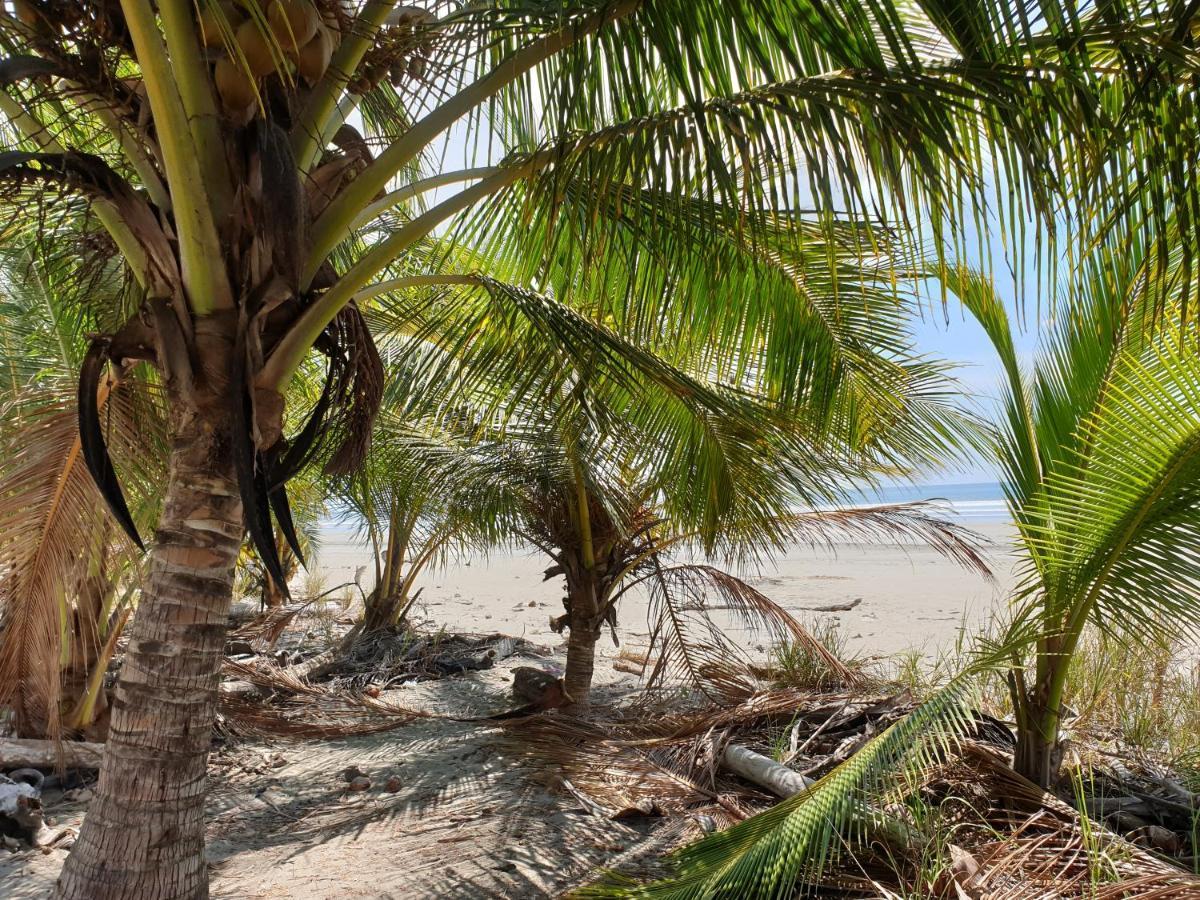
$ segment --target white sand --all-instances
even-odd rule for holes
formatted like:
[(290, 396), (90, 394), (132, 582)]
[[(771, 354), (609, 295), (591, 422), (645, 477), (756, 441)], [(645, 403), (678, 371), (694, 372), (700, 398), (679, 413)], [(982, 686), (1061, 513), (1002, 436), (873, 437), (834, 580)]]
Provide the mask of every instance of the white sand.
[[(826, 618), (835, 619), (851, 650), (859, 654), (890, 655), (914, 648), (929, 655), (952, 651), (964, 625), (971, 632), (1003, 607), (1011, 580), (1011, 537), (1008, 525), (978, 524), (971, 526), (991, 541), (988, 555), (997, 580), (993, 584), (922, 546), (840, 544), (835, 552), (798, 548), (757, 573), (741, 573), (762, 592), (807, 623)], [(541, 553), (501, 553), (452, 564), (440, 570), (426, 572), (417, 583), (423, 590), (416, 607), (420, 616), (454, 631), (508, 633), (554, 647), (563, 640), (548, 628), (550, 618), (562, 614), (562, 578), (542, 581), (550, 560)], [(374, 576), (370, 550), (345, 533), (325, 535), (315, 569), (327, 589), (353, 579), (357, 567), (366, 566), (361, 583), (368, 590)], [(619, 635), (624, 645), (644, 646), (648, 635), (646, 594), (632, 590), (621, 603)], [(808, 608), (848, 603), (861, 597), (861, 603), (848, 612), (817, 613)], [(614, 646), (606, 635), (601, 644), (610, 654)]]

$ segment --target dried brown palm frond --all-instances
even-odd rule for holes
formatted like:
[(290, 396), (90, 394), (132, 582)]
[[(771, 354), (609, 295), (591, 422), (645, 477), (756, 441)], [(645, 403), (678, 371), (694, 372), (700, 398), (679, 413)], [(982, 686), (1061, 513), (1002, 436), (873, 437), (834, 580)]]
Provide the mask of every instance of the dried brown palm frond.
[(270, 700), (257, 700), (222, 694), (219, 707), (226, 730), (233, 733), (266, 737), (330, 739), (392, 730), (422, 718), (435, 718), (436, 714), (404, 707), (358, 693), (310, 683), (285, 668), (269, 665), (252, 665), (225, 660), (226, 674), (254, 685), (264, 694), (271, 695)]
[[(72, 608), (74, 594), (88, 575), (90, 566), (102, 560), (112, 574), (134, 558), (131, 545), (114, 536), (111, 542), (98, 537), (112, 531), (98, 528), (108, 513), (84, 462), (78, 431), (73, 385), (54, 387), (43, 384), (11, 401), (2, 413), (13, 430), (7, 432), (0, 471), (0, 565), (0, 704), (12, 706), (20, 733), (56, 736), (59, 732), (60, 666), (64, 635), (70, 636), (64, 611)], [(157, 431), (152, 400), (144, 383), (129, 381), (102, 388), (103, 420), (110, 443), (121, 446), (123, 458), (136, 461), (131, 479), (143, 487), (154, 478), (155, 463), (150, 455)]]
[[(720, 769), (721, 752), (729, 739), (766, 748), (789, 726), (807, 735), (816, 733), (821, 725), (835, 718), (841, 728), (870, 733), (872, 714), (887, 710), (896, 718), (912, 707), (906, 698), (859, 695), (855, 693), (819, 693), (788, 689), (759, 694), (727, 707), (706, 706), (699, 709), (685, 697), (670, 698), (661, 693), (607, 710), (607, 717), (585, 720), (561, 714), (527, 719), (498, 737), (514, 755), (534, 765), (547, 766), (597, 805), (614, 813), (651, 802), (665, 815), (708, 815), (722, 828), (770, 806), (773, 798)], [(839, 733), (832, 743), (843, 740)]]
[(1078, 812), (1013, 771), (1007, 761), (990, 748), (969, 742), (964, 744), (962, 759), (947, 766), (959, 780), (982, 784), (987, 795), (998, 801), (981, 816), (988, 830), (976, 832), (981, 838), (964, 842), (978, 868), (966, 887), (982, 900), (1051, 900), (1055, 898), (1085, 897), (1105, 900), (1200, 897), (1200, 877), (1181, 870), (1142, 847), (1130, 843), (1098, 823), (1082, 821)]
[(806, 511), (788, 517), (780, 523), (792, 540), (816, 547), (833, 548), (838, 541), (860, 541), (869, 543), (892, 542), (919, 544), (929, 547), (948, 559), (991, 580), (993, 574), (983, 554), (985, 538), (939, 515), (943, 511), (935, 500)]
[(728, 613), (734, 623), (750, 636), (761, 636), (773, 643), (800, 644), (829, 671), (831, 681), (846, 685), (859, 684), (860, 678), (783, 608), (739, 578), (708, 565), (683, 564), (666, 567), (657, 566), (639, 581), (649, 585), (652, 628), (648, 653), (657, 658), (647, 676), (647, 687), (656, 688), (672, 682), (688, 681), (711, 699), (723, 703), (742, 700), (754, 694), (758, 687), (754, 664), (745, 648), (713, 614)]

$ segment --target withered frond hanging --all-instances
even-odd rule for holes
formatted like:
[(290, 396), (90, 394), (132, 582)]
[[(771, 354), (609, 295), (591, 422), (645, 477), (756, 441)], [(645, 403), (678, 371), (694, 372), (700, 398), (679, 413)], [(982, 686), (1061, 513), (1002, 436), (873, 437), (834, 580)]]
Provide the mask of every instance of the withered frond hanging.
[(134, 522), (110, 458), (101, 422), (98, 398), (101, 387), (101, 379), (109, 359), (109, 346), (107, 340), (101, 339), (92, 342), (85, 356), (78, 383), (78, 411), (81, 448), (88, 470), (115, 519), (139, 550), (145, 549)]
[[(754, 694), (758, 687), (756, 669), (743, 642), (738, 641), (731, 624), (741, 630), (745, 636), (765, 635), (772, 643), (801, 646), (827, 669), (831, 680), (846, 685), (858, 684), (861, 678), (778, 604), (735, 576), (708, 565), (684, 564), (658, 568), (641, 580), (649, 585), (652, 628), (648, 654), (656, 659), (647, 676), (647, 685), (653, 689), (681, 679), (694, 685), (716, 702), (738, 702)], [(728, 624), (717, 621), (720, 613), (727, 613)]]
[(326, 475), (346, 475), (358, 470), (369, 449), (373, 423), (383, 398), (384, 376), (383, 364), (368, 327), (357, 305), (352, 303), (342, 309), (326, 331), (334, 347), (333, 353), (342, 355), (343, 374), (337, 403), (332, 404), (330, 430), (337, 435), (338, 444), (325, 466)]

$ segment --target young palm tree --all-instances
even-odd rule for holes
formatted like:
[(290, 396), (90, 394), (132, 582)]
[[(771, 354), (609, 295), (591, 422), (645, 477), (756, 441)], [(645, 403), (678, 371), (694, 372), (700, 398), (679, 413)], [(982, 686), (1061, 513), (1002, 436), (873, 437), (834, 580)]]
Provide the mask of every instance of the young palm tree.
[(1091, 623), (1133, 642), (1167, 629), (1193, 634), (1200, 630), (1200, 528), (1194, 511), (1200, 498), (1200, 359), (1195, 326), (1178, 327), (1188, 289), (1182, 253), (1159, 253), (1134, 241), (1120, 250), (1098, 249), (1072, 277), (1067, 290), (1073, 302), (1051, 325), (1042, 355), (1028, 372), (1017, 354), (1008, 311), (988, 280), (970, 272), (943, 273), (947, 284), (979, 321), (998, 352), (1004, 373), (1004, 404), (994, 448), (1002, 466), (1009, 507), (1020, 536), (1022, 556), (1014, 625), (995, 645), (985, 645), (967, 667), (939, 691), (807, 791), (747, 821), (688, 846), (674, 856), (675, 876), (648, 885), (613, 879), (584, 891), (588, 897), (788, 897), (798, 884), (812, 884), (843, 851), (877, 831), (881, 820), (863, 811), (883, 795), (903, 792), (907, 779), (953, 751), (957, 737), (970, 731), (974, 681), (983, 671), (1009, 676), (1017, 722), (1016, 770), (1047, 788), (1057, 780), (1061, 703), (1071, 661), (1083, 629)]
[(359, 472), (334, 484), (329, 501), (342, 510), (342, 517), (357, 524), (368, 536), (374, 555), (375, 583), (366, 597), (363, 619), (347, 638), (347, 644), (379, 631), (401, 626), (418, 596), (413, 587), (422, 574), (455, 551), (482, 550), (503, 540), (504, 521), (494, 515), (495, 510), (474, 507), (469, 473), (457, 467), (470, 458), (466, 455), (448, 458), (451, 446), (438, 428), (417, 416), (398, 415), (387, 403), (376, 421), (371, 452)]
[[(476, 544), (517, 539), (542, 550), (554, 561), (546, 576), (565, 578), (564, 613), (553, 626), (568, 633), (566, 684), (572, 699), (587, 703), (596, 644), (606, 624), (615, 628), (617, 604), (627, 589), (640, 583), (651, 588), (666, 613), (672, 595), (692, 593), (702, 580), (719, 593), (737, 581), (703, 566), (666, 568), (672, 551), (685, 549), (725, 558), (754, 557), (826, 528), (931, 540), (952, 555), (966, 558), (966, 543), (918, 510), (896, 509), (820, 514), (795, 511), (846, 503), (848, 482), (948, 458), (972, 423), (944, 402), (952, 385), (941, 367), (910, 353), (903, 307), (894, 321), (880, 297), (860, 283), (867, 299), (854, 304), (849, 276), (845, 280), (844, 318), (828, 323), (834, 352), (841, 349), (840, 372), (824, 374), (822, 392), (808, 391), (803, 404), (770, 402), (757, 394), (759, 374), (743, 376), (739, 386), (718, 384), (686, 370), (647, 345), (634, 345), (555, 299), (475, 275), (454, 284), (392, 286), (369, 317), (391, 363), (386, 408), (372, 451), (393, 483), (424, 498), (436, 496), (441, 514), (457, 509), (460, 525), (471, 523)], [(661, 339), (662, 351), (737, 382), (739, 356), (715, 360), (716, 346), (682, 352), (677, 341)], [(761, 620), (770, 602), (743, 586), (729, 594), (731, 606)], [(411, 501), (389, 531), (389, 544), (404, 540), (421, 509)], [(878, 303), (876, 340), (857, 334), (852, 323)], [(679, 657), (681, 642), (673, 640), (670, 656)]]
[(1010, 676), (1018, 738), (1015, 769), (1045, 788), (1056, 784), (1061, 756), (1058, 745), (1063, 697), (1071, 661), (1084, 629), (1092, 624), (1135, 641), (1167, 629), (1194, 634), (1200, 627), (1200, 522), (1194, 513), (1200, 494), (1200, 362), (1194, 327), (1175, 327), (1188, 287), (1179, 252), (1162, 259), (1147, 247), (1132, 251), (1097, 250), (1077, 275), (1074, 310), (1055, 319), (1036, 364), (1026, 372), (1016, 354), (1007, 313), (985, 280), (965, 275), (956, 289), (987, 332), (1002, 362), (1006, 383), (996, 451), (1002, 467), (1009, 508), (1019, 531), (1023, 564), (1015, 599), (1018, 614), (1006, 640), (1019, 664), (1030, 641), (1035, 645), (1031, 665), (1015, 665)]
[[(165, 386), (172, 448), (167, 485), (96, 798), (60, 882), (61, 896), (196, 896), (203, 893), (203, 775), (233, 564), (244, 528), (280, 581), (270, 515), (292, 532), (283, 484), (320, 442), (335, 446), (333, 470), (354, 469), (380, 392), (380, 367), (355, 301), (375, 279), (401, 277), (405, 253), (440, 224), (494, 197), (517, 201), (553, 232), (529, 236), (550, 253), (560, 223), (582, 238), (574, 257), (598, 277), (614, 234), (656, 249), (658, 267), (694, 273), (709, 260), (707, 235), (752, 241), (771, 230), (774, 212), (817, 203), (819, 225), (841, 210), (876, 212), (898, 222), (930, 209), (936, 225), (980, 217), (988, 187), (981, 162), (995, 161), (995, 191), (1012, 223), (1024, 221), (1024, 198), (1049, 227), (1065, 190), (1103, 201), (1114, 216), (1156, 215), (1163, 203), (1132, 203), (1126, 186), (1153, 184), (1184, 204), (1194, 201), (1195, 142), (1158, 139), (1190, 133), (1195, 111), (1176, 86), (1190, 78), (1190, 7), (1104, 8), (1084, 15), (1053, 3), (1032, 23), (1018, 4), (838, 7), (791, 0), (739, 4), (608, 0), (412, 9), (385, 0), (247, 3), (176, 0), (22, 0), (0, 14), (1, 104), (20, 147), (0, 157), (0, 179), (14, 200), (89, 200), (100, 232), (85, 228), (87, 239), (118, 255), (143, 291), (142, 307), (93, 343), (81, 366), (83, 455), (121, 525), (139, 540), (102, 443), (91, 398), (107, 367), (156, 366)], [(417, 175), (432, 143), (462, 119), (512, 153), (460, 171)], [(293, 440), (284, 440), (283, 393), (314, 348), (329, 361), (329, 389)], [(613, 293), (632, 302), (626, 320), (651, 323), (658, 308), (652, 290)], [(452, 192), (422, 212), (396, 218), (390, 211), (435, 188)], [(721, 202), (736, 220), (675, 205), (680, 195)], [(741, 327), (732, 317), (697, 315), (691, 334)], [(802, 339), (775, 344), (784, 376)], [(1169, 183), (1141, 177), (1146, 171), (1179, 173)]]

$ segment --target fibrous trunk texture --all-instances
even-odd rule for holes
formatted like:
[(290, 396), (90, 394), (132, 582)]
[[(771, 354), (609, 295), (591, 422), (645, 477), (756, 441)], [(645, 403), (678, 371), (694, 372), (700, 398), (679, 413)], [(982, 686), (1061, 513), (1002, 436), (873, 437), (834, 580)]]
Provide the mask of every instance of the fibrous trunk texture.
[(78, 900), (200, 898), (208, 896), (204, 851), (205, 776), (236, 557), (243, 533), (243, 521), (225, 421), (215, 403), (208, 412), (176, 412), (173, 416), (173, 443), (165, 504), (150, 554), (149, 570), (112, 706), (111, 724), (97, 791), (58, 883), (57, 897)]
[(592, 623), (589, 616), (579, 614), (573, 611), (570, 619), (564, 687), (571, 700), (571, 708), (587, 707), (588, 703), (594, 668), (596, 645), (600, 632)]
[(365, 607), (362, 632), (368, 633), (382, 630), (393, 626), (396, 622), (401, 605), (406, 598), (397, 594), (388, 594), (384, 592), (384, 586), (381, 585), (369, 596)]
[(1057, 779), (1059, 758), (1056, 741), (1047, 739), (1043, 734), (1044, 726), (1040, 716), (1032, 718), (1028, 725), (1018, 728), (1017, 743), (1014, 758), (1014, 767), (1015, 771), (1044, 789), (1049, 789)]

